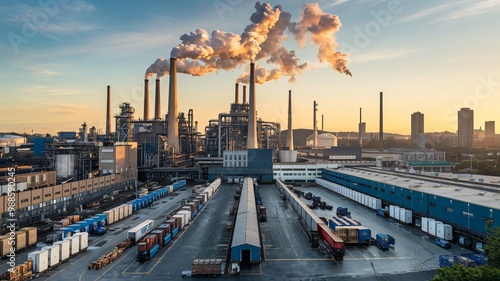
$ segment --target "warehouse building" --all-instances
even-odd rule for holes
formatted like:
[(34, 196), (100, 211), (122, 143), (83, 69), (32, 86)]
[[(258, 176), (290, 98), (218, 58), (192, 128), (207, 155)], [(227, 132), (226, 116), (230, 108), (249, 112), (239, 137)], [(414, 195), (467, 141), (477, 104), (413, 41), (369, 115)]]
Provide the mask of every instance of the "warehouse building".
[(423, 217), (433, 218), (446, 224), (453, 225), (453, 240), (465, 247), (480, 251), (486, 238), (486, 226), (488, 222), (495, 226), (499, 226), (500, 212), (499, 204), (500, 196), (500, 188), (490, 187), (487, 192), (479, 185), (440, 180), (439, 182), (424, 177), (408, 176), (371, 169), (367, 170), (346, 168), (339, 169), (323, 169), (322, 178), (376, 198), (381, 198), (383, 206), (394, 205), (413, 211), (412, 223), (419, 227)]

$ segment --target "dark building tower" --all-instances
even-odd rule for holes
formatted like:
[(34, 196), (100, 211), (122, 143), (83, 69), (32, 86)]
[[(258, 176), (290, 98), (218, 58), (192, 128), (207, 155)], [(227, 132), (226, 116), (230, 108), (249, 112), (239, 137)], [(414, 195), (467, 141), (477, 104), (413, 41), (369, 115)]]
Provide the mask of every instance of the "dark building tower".
[(384, 150), (383, 141), (383, 92), (380, 92), (380, 117), (379, 122), (380, 120), (379, 129), (379, 151), (383, 151)]
[(474, 111), (469, 108), (461, 108), (458, 112), (458, 147), (473, 147), (473, 134), (474, 116)]
[(366, 131), (366, 123), (364, 122), (362, 122), (362, 108), (360, 108), (360, 119), (358, 131), (359, 133), (359, 146), (362, 146), (363, 144), (363, 138), (365, 137)]
[(486, 121), (485, 124), (485, 146), (494, 146), (495, 126), (495, 121)]
[(420, 112), (416, 112), (411, 115), (411, 146), (414, 147), (418, 147), (423, 148), (420, 143), (420, 137), (424, 132), (424, 116), (425, 115)]

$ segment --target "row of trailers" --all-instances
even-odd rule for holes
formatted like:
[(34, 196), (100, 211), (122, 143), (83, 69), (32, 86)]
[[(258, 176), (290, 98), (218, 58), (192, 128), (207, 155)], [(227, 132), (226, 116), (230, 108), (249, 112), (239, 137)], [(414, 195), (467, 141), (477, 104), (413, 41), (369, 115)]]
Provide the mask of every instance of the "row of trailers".
[(138, 245), (136, 259), (141, 262), (144, 262), (151, 259), (184, 229), (199, 213), (209, 199), (211, 199), (220, 186), (221, 180), (217, 179), (208, 186), (197, 190), (193, 194), (190, 199), (183, 202), (181, 207), (167, 216), (165, 221), (154, 227), (154, 220), (147, 220), (133, 228), (127, 232), (127, 238), (132, 240)]
[(177, 190), (186, 185), (186, 180), (181, 180), (163, 188), (157, 189), (142, 197), (135, 199), (97, 215), (74, 223), (69, 225), (64, 224), (65, 220), (62, 220), (60, 225), (64, 226), (54, 230), (54, 234), (52, 236), (48, 236), (49, 242), (60, 241), (67, 237), (73, 236), (77, 233), (86, 232), (90, 234), (104, 234), (106, 231), (106, 227), (122, 220), (140, 210), (151, 206), (160, 199), (165, 197)]
[(299, 216), (301, 222), (305, 227), (309, 235), (310, 243), (313, 248), (318, 247), (322, 243), (329, 251), (335, 259), (343, 259), (345, 252), (345, 244), (343, 239), (329, 227), (325, 221), (320, 218), (303, 202), (282, 182), (280, 180), (276, 180), (276, 185), (283, 199), (289, 201), (289, 203)]

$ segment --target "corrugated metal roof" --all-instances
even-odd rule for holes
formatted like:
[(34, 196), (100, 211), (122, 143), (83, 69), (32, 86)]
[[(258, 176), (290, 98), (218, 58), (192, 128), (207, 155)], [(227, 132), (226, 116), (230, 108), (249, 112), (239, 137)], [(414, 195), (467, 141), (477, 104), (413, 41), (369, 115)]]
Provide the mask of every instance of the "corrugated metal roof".
[(232, 243), (232, 248), (242, 245), (252, 245), (260, 248), (260, 239), (258, 222), (254, 191), (254, 186), (252, 178), (245, 178), (242, 188), (235, 225)]

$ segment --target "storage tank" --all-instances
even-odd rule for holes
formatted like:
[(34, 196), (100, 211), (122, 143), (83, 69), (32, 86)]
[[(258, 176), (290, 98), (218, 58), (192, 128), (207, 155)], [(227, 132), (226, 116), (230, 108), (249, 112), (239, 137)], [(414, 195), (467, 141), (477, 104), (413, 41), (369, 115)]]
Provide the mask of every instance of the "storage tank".
[(56, 161), (55, 165), (56, 169), (56, 173), (58, 177), (67, 178), (65, 177), (75, 176), (76, 156), (75, 154), (60, 154), (56, 155)]
[(48, 262), (49, 254), (47, 250), (39, 250), (41, 251), (36, 251), (28, 254), (28, 261), (30, 258), (33, 262), (33, 273), (42, 273), (48, 270)]

